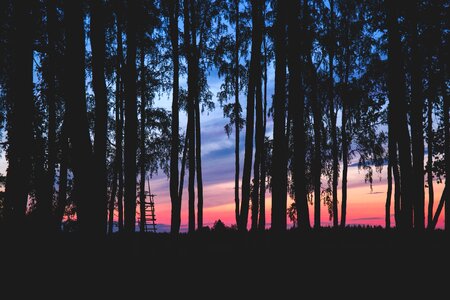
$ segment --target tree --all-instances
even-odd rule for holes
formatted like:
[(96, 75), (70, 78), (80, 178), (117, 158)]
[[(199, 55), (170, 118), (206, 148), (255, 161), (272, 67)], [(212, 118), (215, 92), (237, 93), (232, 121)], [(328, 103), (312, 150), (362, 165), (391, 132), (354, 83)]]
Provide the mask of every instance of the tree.
[(8, 132), (8, 141), (7, 158), (8, 162), (7, 175), (5, 187), (5, 219), (11, 230), (19, 228), (23, 225), (28, 199), (28, 194), (30, 183), (31, 160), (32, 126), (33, 98), (33, 33), (31, 24), (31, 3), (27, 1), (12, 1), (12, 26), (9, 36), (10, 40), (9, 47), (9, 51), (12, 63), (9, 72), (10, 72), (7, 84), (7, 101), (9, 107), (7, 128)]
[(299, 32), (304, 34), (300, 26), (300, 3), (296, 2), (290, 2), (288, 20), (288, 57), (289, 79), (289, 101), (292, 105), (294, 111), (293, 122), (294, 155), (293, 160), (293, 174), (294, 188), (295, 208), (298, 214), (297, 218), (298, 226), (302, 228), (310, 228), (309, 211), (307, 199), (306, 187), (305, 142), (305, 127), (304, 123), (305, 113), (305, 99), (302, 74), (302, 68), (304, 66), (300, 41), (297, 36)]
[(178, 190), (179, 184), (178, 173), (179, 137), (179, 69), (178, 21), (179, 17), (179, 0), (175, 1), (168, 1), (169, 23), (169, 31), (171, 44), (173, 69), (172, 92), (172, 121), (171, 126), (172, 128), (171, 150), (170, 175), (170, 192), (172, 208), (171, 217), (171, 233), (179, 233), (181, 220), (181, 197), (178, 197)]
[(91, 228), (99, 233), (104, 233), (106, 229), (107, 177), (106, 159), (107, 145), (107, 117), (108, 119), (107, 95), (105, 79), (105, 59), (106, 55), (105, 44), (105, 25), (106, 9), (103, 0), (96, 0), (91, 2), (91, 14), (90, 18), (91, 34), (90, 38), (92, 50), (92, 64), (93, 88), (95, 95), (95, 123), (94, 156), (95, 168), (97, 173), (96, 180), (96, 197), (95, 201), (92, 205), (93, 213), (98, 221), (98, 228)]
[(386, 1), (387, 11), (387, 18), (386, 22), (388, 30), (388, 79), (389, 101), (392, 102), (392, 114), (396, 121), (395, 129), (395, 135), (398, 146), (400, 168), (401, 202), (401, 226), (406, 229), (413, 226), (412, 194), (411, 163), (411, 155), (410, 138), (407, 121), (406, 101), (406, 97), (405, 93), (406, 89), (404, 68), (402, 61), (402, 55), (400, 36), (398, 25), (399, 9), (399, 4), (391, 1)]
[(125, 224), (124, 228), (126, 232), (130, 233), (135, 231), (136, 200), (136, 182), (137, 166), (136, 162), (137, 142), (137, 88), (136, 81), (137, 77), (136, 64), (137, 23), (136, 16), (140, 6), (138, 1), (127, 1), (127, 28), (126, 32), (127, 40), (127, 52), (124, 78), (125, 104), (125, 147), (124, 152), (125, 174)]
[(275, 78), (274, 113), (274, 129), (273, 136), (274, 140), (273, 157), (273, 165), (276, 166), (273, 170), (272, 185), (272, 229), (278, 231), (286, 229), (287, 189), (287, 154), (286, 117), (286, 34), (287, 6), (284, 1), (278, 1), (276, 8), (276, 16), (274, 34), (275, 68)]
[(96, 200), (95, 195), (91, 192), (95, 189), (94, 184), (95, 180), (90, 168), (94, 164), (93, 159), (86, 105), (85, 78), (85, 50), (84, 27), (84, 17), (82, 3), (77, 1), (67, 1), (65, 5), (66, 49), (66, 76), (64, 80), (66, 104), (67, 106), (67, 118), (68, 134), (71, 144), (71, 152), (75, 185), (74, 190), (77, 209), (77, 217), (80, 231), (84, 233), (99, 233), (92, 230), (98, 223), (93, 212), (92, 207)]

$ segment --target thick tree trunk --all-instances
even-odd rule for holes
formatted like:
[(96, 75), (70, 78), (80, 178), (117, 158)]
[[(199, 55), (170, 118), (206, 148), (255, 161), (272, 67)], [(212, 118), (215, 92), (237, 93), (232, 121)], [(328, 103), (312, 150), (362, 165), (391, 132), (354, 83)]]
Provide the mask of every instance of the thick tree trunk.
[(272, 229), (277, 231), (286, 230), (287, 192), (287, 153), (286, 130), (286, 34), (287, 6), (286, 1), (278, 1), (276, 6), (275, 37), (274, 45), (275, 51), (275, 80), (274, 111), (274, 123), (273, 138), (274, 144), (272, 165), (273, 163), (272, 188)]
[(125, 151), (124, 155), (125, 169), (125, 231), (130, 233), (135, 231), (136, 217), (136, 181), (137, 167), (136, 162), (137, 140), (137, 114), (136, 65), (136, 40), (137, 22), (136, 17), (138, 10), (138, 1), (128, 0), (127, 47), (125, 82)]
[(414, 1), (408, 6), (409, 18), (409, 27), (411, 58), (411, 130), (412, 144), (414, 185), (415, 189), (414, 196), (414, 227), (419, 230), (423, 230), (425, 226), (424, 203), (425, 192), (424, 189), (424, 143), (423, 120), (423, 109), (424, 103), (422, 77), (421, 78), (422, 68), (422, 59), (418, 43), (417, 21), (418, 15), (418, 1)]
[(172, 91), (173, 95), (172, 100), (172, 118), (171, 129), (172, 133), (171, 142), (170, 180), (170, 193), (172, 209), (171, 214), (171, 234), (178, 234), (180, 229), (181, 221), (181, 200), (178, 196), (179, 178), (178, 170), (179, 140), (179, 63), (178, 26), (179, 4), (179, 0), (175, 1), (169, 1), (169, 29), (172, 51), (173, 74), (172, 83)]
[(75, 185), (74, 190), (76, 196), (75, 200), (77, 207), (77, 219), (80, 231), (86, 234), (89, 233), (98, 234), (99, 232), (92, 228), (98, 228), (98, 221), (94, 212), (95, 208), (96, 194), (91, 192), (96, 188), (94, 183), (95, 179), (91, 169), (94, 164), (87, 114), (86, 104), (85, 81), (85, 48), (84, 25), (83, 6), (81, 2), (77, 1), (67, 1), (65, 5), (66, 37), (66, 67), (65, 71), (66, 75), (65, 81), (68, 118), (68, 135), (71, 141), (73, 169)]
[(240, 224), (239, 223), (239, 209), (240, 205), (239, 194), (240, 160), (240, 154), (239, 156), (240, 148), (240, 115), (239, 90), (239, 49), (240, 48), (239, 41), (240, 28), (239, 19), (239, 0), (235, 0), (235, 11), (236, 15), (235, 32), (235, 48), (234, 53), (235, 73), (234, 77), (235, 99), (234, 114), (235, 112), (235, 189), (235, 213), (236, 225)]
[(401, 227), (405, 229), (410, 229), (413, 225), (412, 190), (413, 189), (412, 176), (411, 155), (410, 138), (407, 120), (406, 97), (405, 93), (406, 89), (405, 72), (403, 67), (402, 50), (398, 23), (399, 11), (398, 2), (388, 1), (387, 6), (388, 48), (388, 81), (389, 101), (392, 102), (392, 114), (396, 121), (394, 128), (397, 132), (396, 136), (398, 144), (400, 168), (401, 194)]
[(289, 103), (292, 103), (293, 115), (293, 129), (294, 145), (293, 166), (294, 196), (297, 209), (297, 220), (299, 228), (308, 229), (310, 228), (309, 210), (307, 201), (305, 169), (306, 169), (305, 158), (305, 137), (304, 114), (305, 100), (304, 89), (302, 85), (301, 63), (300, 59), (301, 55), (301, 45), (297, 35), (301, 30), (299, 21), (300, 9), (300, 2), (291, 1), (289, 6), (288, 33), (288, 57), (289, 79)]
[(11, 57), (14, 68), (12, 68), (8, 85), (9, 86), (7, 95), (9, 108), (7, 129), (8, 131), (8, 145), (6, 157), (8, 161), (5, 194), (5, 218), (10, 230), (22, 229), (28, 200), (28, 196), (31, 165), (32, 128), (33, 110), (33, 61), (32, 38), (32, 27), (30, 23), (30, 3), (27, 1), (13, 1), (12, 6), (13, 12), (12, 21), (15, 27), (12, 31), (10, 40), (11, 50)]
[(95, 228), (91, 228), (91, 230), (103, 235), (106, 231), (107, 213), (106, 215), (107, 201), (107, 179), (106, 156), (107, 147), (106, 143), (107, 137), (107, 95), (105, 79), (105, 58), (106, 54), (105, 43), (105, 20), (106, 10), (102, 0), (95, 0), (91, 2), (91, 36), (90, 38), (92, 50), (92, 64), (93, 88), (95, 96), (95, 127), (94, 154), (95, 172), (97, 173), (95, 186), (96, 192), (96, 197), (95, 202), (91, 204), (95, 220)]

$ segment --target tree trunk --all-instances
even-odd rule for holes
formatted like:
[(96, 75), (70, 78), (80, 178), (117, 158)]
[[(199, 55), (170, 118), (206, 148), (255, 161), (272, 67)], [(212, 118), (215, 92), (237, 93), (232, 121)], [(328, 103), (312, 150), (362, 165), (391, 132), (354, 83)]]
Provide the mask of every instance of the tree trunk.
[(91, 192), (96, 188), (94, 183), (95, 179), (91, 169), (94, 164), (89, 129), (89, 125), (87, 115), (85, 85), (85, 48), (84, 25), (83, 7), (82, 2), (76, 1), (67, 1), (65, 5), (66, 37), (66, 67), (65, 71), (66, 75), (65, 81), (68, 118), (68, 135), (70, 139), (72, 147), (72, 156), (74, 179), (75, 184), (74, 190), (77, 197), (75, 200), (77, 207), (77, 219), (80, 231), (84, 233), (98, 234), (99, 232), (92, 228), (98, 228), (97, 220), (93, 207), (96, 200), (96, 194)]
[(100, 234), (104, 234), (106, 230), (107, 214), (106, 215), (107, 199), (107, 179), (106, 156), (107, 147), (106, 143), (107, 139), (107, 120), (108, 116), (107, 109), (107, 94), (105, 80), (105, 58), (106, 54), (105, 43), (105, 19), (106, 9), (102, 0), (95, 0), (91, 2), (91, 36), (90, 38), (92, 50), (92, 73), (93, 89), (95, 96), (95, 127), (94, 154), (95, 172), (97, 173), (95, 186), (96, 192), (96, 197), (95, 202), (91, 204), (95, 220), (95, 228), (90, 229)]
[(435, 98), (435, 94), (436, 90), (435, 84), (434, 73), (431, 80), (430, 85), (431, 94), (428, 98), (427, 104), (427, 153), (427, 173), (428, 195), (428, 207), (427, 228), (429, 228), (433, 218), (434, 195), (433, 180), (433, 142), (434, 138), (433, 129), (433, 102)]
[(28, 196), (31, 165), (32, 128), (33, 110), (33, 61), (32, 38), (32, 26), (30, 26), (30, 3), (27, 1), (13, 1), (13, 17), (12, 21), (15, 26), (11, 33), (10, 46), (11, 44), (11, 57), (14, 67), (11, 71), (8, 92), (7, 96), (10, 109), (8, 115), (8, 122), (7, 126), (8, 134), (8, 140), (7, 157), (8, 163), (5, 193), (5, 219), (9, 228), (14, 231), (18, 229), (22, 229), (28, 200)]
[(199, 105), (200, 107), (199, 101), (200, 102), (199, 94), (197, 92), (197, 96), (195, 100), (195, 131), (196, 151), (197, 185), (198, 202), (197, 203), (197, 223), (198, 229), (203, 229), (203, 182), (202, 175), (201, 152), (201, 143), (200, 110)]
[(418, 15), (418, 3), (417, 0), (408, 6), (409, 18), (409, 27), (411, 58), (411, 131), (412, 143), (413, 165), (413, 171), (415, 192), (414, 199), (414, 227), (419, 230), (425, 229), (424, 200), (425, 195), (424, 186), (424, 144), (423, 121), (423, 114), (424, 104), (422, 78), (421, 76), (422, 70), (422, 59), (418, 43), (417, 21)]
[(287, 154), (286, 129), (286, 33), (287, 5), (285, 1), (278, 1), (276, 8), (275, 33), (274, 50), (275, 48), (275, 84), (274, 107), (273, 153), (272, 200), (272, 229), (277, 231), (286, 230), (286, 216), (287, 206), (286, 202), (287, 184)]
[(140, 232), (143, 233), (145, 232), (146, 223), (145, 212), (145, 202), (146, 198), (145, 191), (146, 161), (146, 156), (145, 141), (146, 137), (145, 133), (146, 115), (145, 111), (146, 107), (145, 88), (146, 83), (145, 80), (145, 56), (143, 44), (144, 34), (143, 29), (141, 29), (140, 40), (141, 45), (140, 50), (140, 101), (140, 112), (141, 116), (140, 125), (140, 187), (139, 191), (140, 205)]
[(55, 176), (55, 171), (57, 155), (56, 132), (56, 75), (57, 57), (56, 53), (57, 29), (58, 24), (57, 21), (57, 17), (56, 0), (49, 0), (47, 4), (48, 10), (47, 19), (48, 43), (49, 47), (48, 54), (47, 79), (47, 96), (46, 94), (48, 109), (48, 144), (47, 177), (47, 189), (46, 193), (49, 197), (46, 200), (45, 210), (43, 216), (47, 218), (47, 222), (51, 221), (54, 192)]
[(114, 217), (115, 203), (115, 199), (117, 192), (117, 171), (116, 162), (114, 162), (112, 185), (111, 189), (111, 193), (108, 207), (109, 213), (108, 221), (109, 219), (108, 228), (108, 233), (111, 234), (114, 232)]
[(386, 230), (391, 228), (390, 219), (391, 201), (392, 195), (392, 167), (391, 162), (388, 163), (387, 178), (387, 184), (388, 184), (386, 200), (385, 209), (385, 226)]
[(116, 10), (117, 20), (116, 19), (117, 33), (117, 45), (116, 78), (116, 135), (116, 163), (118, 178), (117, 204), (118, 214), (118, 230), (120, 233), (123, 229), (124, 220), (123, 213), (124, 213), (123, 206), (124, 177), (123, 170), (123, 133), (124, 111), (124, 105), (123, 101), (124, 97), (124, 65), (123, 52), (122, 29), (122, 17), (121, 13), (122, 9), (121, 2), (119, 2), (119, 5)]
[[(188, 144), (188, 138), (187, 133), (185, 133), (185, 137), (183, 153), (182, 158), (181, 167), (180, 178), (179, 182), (180, 182), (178, 193), (178, 198), (181, 204), (182, 201), (183, 189), (185, 173), (187, 156)], [(181, 205), (180, 208), (181, 210)]]
[(329, 108), (331, 128), (332, 150), (332, 168), (333, 172), (332, 177), (332, 202), (333, 222), (333, 226), (336, 227), (339, 225), (338, 212), (338, 195), (337, 188), (338, 184), (339, 166), (339, 154), (337, 137), (336, 120), (336, 115), (334, 101), (334, 50), (334, 1), (330, 0), (330, 18), (331, 19), (330, 26), (330, 31), (329, 36), (332, 41), (329, 50), (329, 96)]
[(68, 166), (69, 146), (67, 134), (67, 127), (66, 123), (68, 118), (66, 116), (62, 127), (59, 140), (61, 151), (61, 159), (59, 169), (59, 181), (58, 186), (59, 188), (57, 202), (55, 210), (55, 226), (58, 231), (61, 230), (61, 224), (63, 220), (65, 209), (67, 202), (67, 184)]
[(297, 209), (297, 220), (299, 228), (308, 229), (310, 228), (309, 210), (308, 206), (306, 190), (306, 181), (305, 172), (306, 168), (305, 159), (305, 137), (304, 114), (305, 99), (304, 90), (302, 84), (301, 63), (300, 59), (301, 55), (301, 45), (297, 35), (301, 30), (299, 21), (300, 9), (300, 3), (292, 1), (289, 8), (288, 35), (288, 57), (289, 79), (289, 103), (292, 103), (293, 115), (293, 129), (294, 145), (293, 166), (294, 196)]
[(264, 72), (263, 76), (264, 84), (263, 123), (262, 135), (263, 137), (262, 145), (261, 162), (260, 190), (259, 195), (259, 225), (258, 223), (259, 230), (265, 230), (266, 219), (265, 208), (266, 177), (267, 161), (267, 150), (265, 140), (266, 126), (267, 120), (266, 121), (267, 112), (267, 58), (266, 33), (266, 28), (264, 22), (266, 18), (266, 10), (265, 3), (263, 3), (263, 24), (264, 28), (263, 39), (263, 44), (264, 58), (263, 56), (264, 64)]
[(242, 193), (239, 229), (243, 231), (247, 230), (248, 215), (250, 196), (250, 190), (251, 170), (253, 150), (254, 115), (255, 104), (255, 97), (257, 77), (257, 64), (261, 63), (257, 59), (257, 52), (261, 50), (257, 45), (257, 28), (259, 23), (258, 18), (259, 13), (257, 9), (258, 5), (258, 1), (251, 1), (252, 9), (252, 25), (253, 23), (252, 34), (251, 59), (250, 62), (248, 86), (247, 96), (246, 119), (246, 125), (245, 148), (243, 173), (242, 182)]
[(190, 0), (184, 0), (184, 40), (185, 52), (187, 57), (188, 67), (188, 98), (187, 102), (188, 118), (187, 130), (189, 149), (188, 153), (189, 167), (189, 183), (188, 188), (189, 198), (188, 202), (189, 209), (188, 226), (188, 230), (190, 233), (195, 231), (195, 193), (194, 189), (195, 179), (195, 115), (195, 107), (194, 90), (196, 85), (194, 73), (195, 69), (194, 65), (191, 41), (191, 21), (189, 5)]
[(342, 192), (341, 215), (341, 227), (345, 228), (346, 226), (347, 190), (347, 184), (348, 166), (349, 146), (347, 130), (348, 106), (347, 108), (346, 100), (343, 100), (341, 133), (342, 131), (342, 160), (343, 158), (342, 165), (343, 165), (342, 172)]
[(173, 94), (172, 103), (172, 111), (171, 130), (172, 128), (171, 147), (170, 174), (170, 193), (172, 209), (171, 214), (171, 234), (178, 234), (180, 230), (181, 220), (181, 200), (178, 196), (178, 186), (179, 188), (178, 175), (179, 135), (179, 63), (178, 26), (179, 4), (179, 0), (176, 1), (169, 1), (169, 29), (172, 51), (173, 75), (172, 90)]
[(311, 29), (312, 31), (309, 13), (308, 1), (304, 0), (303, 5), (303, 17), (305, 21), (305, 30), (309, 30), (308, 36), (310, 36), (306, 41), (306, 57), (308, 68), (308, 73), (307, 78), (309, 79), (310, 91), (310, 97), (313, 114), (313, 118), (314, 122), (313, 126), (314, 130), (314, 144), (312, 168), (314, 192), (314, 228), (320, 228), (321, 226), (320, 222), (321, 216), (320, 217), (321, 187), (321, 172), (322, 168), (321, 157), (321, 133), (322, 123), (321, 108), (318, 96), (317, 87), (317, 74), (312, 59), (312, 48), (313, 44)]
[(136, 218), (136, 179), (137, 167), (136, 162), (137, 140), (137, 115), (136, 64), (136, 40), (137, 22), (136, 17), (138, 10), (138, 1), (127, 1), (128, 5), (127, 44), (126, 69), (125, 78), (125, 154), (124, 152), (125, 167), (125, 231), (131, 233), (135, 231)]
[(239, 32), (240, 28), (239, 21), (239, 0), (235, 0), (235, 10), (236, 15), (235, 34), (235, 53), (234, 51), (235, 75), (234, 81), (235, 87), (235, 104), (234, 108), (235, 118), (235, 213), (236, 225), (240, 224), (239, 223), (239, 209), (240, 205), (239, 194), (239, 188), (240, 166), (240, 157), (239, 153), (240, 149), (240, 115), (239, 90), (239, 49), (240, 48), (239, 41)]
[(411, 175), (412, 175), (410, 138), (407, 121), (406, 97), (405, 93), (406, 89), (405, 72), (403, 67), (402, 50), (398, 23), (399, 11), (398, 2), (388, 1), (387, 6), (388, 48), (388, 83), (389, 101), (392, 102), (392, 114), (396, 121), (394, 128), (396, 132), (399, 154), (401, 190), (401, 227), (405, 229), (410, 229), (413, 225), (412, 192), (413, 187)]
[(258, 226), (259, 204), (259, 189), (260, 179), (261, 157), (264, 140), (263, 126), (262, 89), (262, 79), (261, 56), (261, 49), (263, 33), (263, 18), (262, 13), (263, 7), (261, 2), (259, 1), (255, 7), (257, 15), (254, 24), (256, 33), (256, 37), (254, 41), (256, 43), (255, 51), (256, 49), (255, 58), (256, 62), (255, 67), (255, 72), (256, 106), (255, 141), (255, 156), (253, 176), (254, 176), (252, 202), (252, 215), (251, 230), (257, 230)]

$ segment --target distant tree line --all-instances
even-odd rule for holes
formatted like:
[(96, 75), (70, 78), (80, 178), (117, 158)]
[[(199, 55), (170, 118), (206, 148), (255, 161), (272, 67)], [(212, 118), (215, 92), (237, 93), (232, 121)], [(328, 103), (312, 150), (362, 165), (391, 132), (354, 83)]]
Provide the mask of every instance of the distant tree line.
[[(300, 228), (321, 227), (321, 206), (326, 204), (333, 227), (347, 226), (348, 166), (355, 160), (371, 187), (374, 177), (387, 165), (386, 228), (415, 229), (434, 229), (443, 209), (446, 229), (450, 228), (450, 196), (446, 175), (450, 173), (449, 80), (449, 1), (415, 0), (405, 2), (390, 0), (295, 0), (96, 0), (86, 1), (64, 0), (2, 0), (0, 4), (0, 115), (2, 145), (8, 165), (6, 175), (0, 177), (0, 226), (6, 230), (26, 230), (31, 227), (46, 232), (58, 232), (66, 220), (76, 220), (77, 230), (90, 236), (112, 233), (116, 223), (119, 231), (134, 232), (137, 223), (144, 232), (144, 218), (138, 217), (137, 204), (144, 211), (148, 177), (162, 171), (168, 176), (171, 202), (171, 233), (180, 232), (183, 187), (187, 170), (188, 192), (188, 232), (203, 228), (203, 197), (201, 112), (214, 109), (216, 97), (227, 121), (225, 132), (235, 143), (234, 201), (236, 226), (240, 230), (264, 230), (266, 226), (266, 193), (271, 192), (271, 230), (286, 231), (288, 217)], [(218, 95), (213, 95), (207, 83), (211, 71), (218, 73), (221, 83)], [(171, 112), (155, 106), (157, 97), (170, 97)], [(242, 177), (240, 173), (241, 133), (245, 134)], [(436, 182), (445, 184), (443, 195), (433, 195)], [(180, 124), (180, 114), (185, 111), (188, 124)], [(274, 74), (274, 93), (268, 92)], [(295, 201), (288, 208), (288, 195)], [(391, 210), (396, 223), (391, 225)], [(311, 221), (309, 207), (314, 209)]]

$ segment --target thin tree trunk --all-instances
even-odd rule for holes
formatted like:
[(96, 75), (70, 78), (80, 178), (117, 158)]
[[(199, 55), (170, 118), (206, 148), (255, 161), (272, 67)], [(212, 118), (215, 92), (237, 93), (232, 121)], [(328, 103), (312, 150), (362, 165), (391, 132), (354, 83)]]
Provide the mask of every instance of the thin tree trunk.
[(261, 157), (264, 140), (263, 126), (262, 89), (262, 79), (261, 56), (261, 49), (263, 33), (263, 19), (262, 12), (263, 8), (261, 3), (258, 3), (258, 6), (254, 6), (257, 10), (257, 14), (254, 25), (256, 32), (256, 37), (254, 41), (256, 43), (255, 51), (256, 49), (255, 58), (256, 62), (255, 67), (255, 87), (256, 91), (255, 95), (256, 99), (256, 107), (255, 140), (255, 156), (253, 176), (254, 176), (252, 202), (252, 215), (251, 230), (257, 230), (258, 226), (259, 204), (259, 189), (260, 179)]
[(236, 15), (235, 34), (235, 51), (234, 55), (235, 63), (235, 102), (234, 110), (235, 116), (235, 214), (236, 224), (239, 225), (239, 208), (240, 204), (239, 195), (239, 188), (240, 166), (240, 157), (239, 153), (240, 149), (240, 118), (239, 87), (239, 47), (240, 49), (239, 40), (239, 32), (240, 28), (239, 21), (239, 0), (235, 0), (235, 10)]
[(336, 115), (334, 101), (334, 39), (334, 1), (330, 0), (330, 20), (331, 18), (330, 27), (330, 38), (332, 41), (329, 50), (329, 108), (331, 128), (332, 150), (332, 168), (333, 172), (332, 177), (332, 202), (333, 222), (333, 226), (336, 227), (339, 225), (338, 212), (338, 191), (337, 191), (339, 171), (339, 159), (336, 123)]
[[(314, 130), (314, 144), (312, 168), (314, 192), (314, 228), (321, 228), (320, 220), (321, 218), (320, 213), (321, 191), (321, 172), (322, 168), (321, 159), (321, 134), (322, 122), (321, 109), (317, 89), (317, 74), (312, 59), (312, 44), (313, 42), (310, 36), (306, 43), (307, 49), (305, 50), (308, 69), (308, 73), (307, 78), (309, 79), (310, 91), (310, 96), (314, 122), (313, 126)], [(303, 17), (305, 21), (305, 30), (312, 31), (309, 13), (308, 1), (304, 0), (303, 5)], [(311, 33), (307, 34), (311, 35)]]
[(109, 200), (108, 211), (109, 209), (109, 214), (108, 221), (109, 219), (108, 228), (108, 233), (111, 234), (114, 232), (114, 220), (115, 200), (117, 192), (117, 171), (116, 162), (114, 162), (115, 166), (114, 166), (112, 183), (110, 199)]
[(146, 223), (145, 210), (145, 202), (146, 198), (145, 191), (146, 161), (146, 156), (145, 141), (146, 137), (145, 133), (146, 115), (145, 111), (146, 107), (145, 86), (145, 56), (143, 44), (144, 34), (143, 29), (141, 29), (140, 40), (141, 44), (140, 51), (140, 89), (140, 112), (141, 116), (140, 125), (140, 187), (139, 191), (140, 203), (140, 232), (143, 233), (145, 232)]
[(124, 155), (125, 163), (125, 232), (130, 233), (135, 231), (136, 217), (136, 176), (137, 170), (136, 161), (137, 139), (137, 100), (136, 79), (136, 40), (137, 24), (136, 15), (138, 11), (138, 1), (128, 0), (128, 7), (127, 42), (126, 70), (125, 79), (125, 151)]
[(196, 99), (195, 112), (195, 131), (196, 139), (195, 137), (196, 145), (196, 151), (197, 185), (197, 192), (198, 196), (197, 209), (197, 223), (198, 229), (203, 229), (203, 182), (202, 175), (201, 152), (201, 143), (200, 110), (199, 105), (200, 99), (198, 93)]
[(263, 122), (263, 126), (262, 133), (263, 139), (262, 143), (261, 164), (260, 190), (259, 195), (259, 222), (258, 226), (260, 230), (265, 230), (266, 221), (265, 206), (266, 179), (267, 159), (267, 150), (265, 141), (266, 125), (267, 121), (266, 117), (267, 113), (267, 57), (266, 34), (266, 29), (264, 21), (266, 18), (266, 10), (265, 3), (263, 3), (263, 24), (264, 28), (263, 39), (263, 44), (264, 58), (263, 56), (264, 64), (264, 72), (263, 76), (264, 84)]
[(188, 118), (187, 130), (189, 149), (188, 155), (189, 165), (189, 183), (188, 187), (189, 195), (189, 203), (188, 232), (195, 232), (195, 192), (194, 190), (195, 178), (195, 115), (194, 90), (196, 85), (194, 71), (195, 71), (193, 59), (193, 53), (191, 42), (191, 21), (189, 5), (190, 0), (184, 0), (184, 40), (185, 52), (187, 57), (188, 67), (188, 98), (187, 102)]
[(175, 1), (169, 1), (169, 28), (171, 41), (172, 51), (173, 74), (172, 91), (173, 95), (172, 104), (172, 121), (171, 126), (172, 130), (171, 145), (170, 177), (170, 192), (172, 208), (171, 215), (171, 234), (178, 234), (180, 230), (181, 220), (181, 198), (178, 197), (178, 189), (179, 185), (178, 178), (179, 133), (179, 60), (178, 29), (179, 1)]
[(413, 171), (415, 192), (414, 197), (414, 227), (419, 230), (423, 230), (425, 227), (424, 202), (425, 193), (424, 188), (424, 143), (423, 120), (423, 108), (424, 104), (422, 78), (421, 79), (422, 67), (422, 58), (418, 44), (417, 19), (418, 1), (413, 1), (408, 10), (410, 19), (409, 22), (409, 28), (411, 55), (411, 128), (413, 163)]
[(118, 178), (118, 192), (117, 196), (118, 218), (118, 230), (120, 233), (123, 229), (124, 222), (123, 197), (124, 186), (123, 161), (123, 134), (124, 112), (124, 105), (123, 101), (124, 97), (124, 68), (123, 51), (122, 28), (122, 14), (121, 16), (122, 7), (118, 6), (116, 12), (117, 18), (116, 22), (117, 28), (117, 50), (116, 83), (116, 155), (116, 159)]
[(434, 78), (432, 78), (430, 85), (431, 94), (428, 98), (427, 106), (427, 153), (427, 173), (428, 195), (428, 214), (427, 221), (428, 219), (427, 228), (429, 228), (433, 218), (434, 200), (433, 174), (433, 142), (434, 138), (433, 129), (433, 101), (435, 97), (435, 87)]
[(180, 182), (178, 193), (178, 198), (181, 204), (183, 192), (184, 179), (185, 175), (186, 164), (187, 158), (188, 142), (188, 138), (187, 133), (185, 133), (185, 137), (183, 153), (182, 158), (181, 167), (180, 178), (179, 182)]
[(386, 200), (385, 209), (385, 226), (386, 230), (391, 228), (390, 219), (391, 203), (392, 193), (392, 167), (391, 162), (388, 163), (387, 178), (387, 184), (388, 184)]
[(69, 143), (67, 137), (67, 124), (66, 126), (67, 119), (66, 114), (62, 127), (59, 140), (61, 152), (61, 159), (59, 169), (59, 179), (58, 186), (59, 188), (57, 202), (55, 210), (55, 225), (58, 231), (61, 230), (61, 224), (63, 220), (65, 209), (67, 202), (67, 187), (68, 165), (69, 147)]
[(56, 169), (55, 171), (57, 156), (56, 131), (56, 72), (57, 58), (55, 45), (57, 40), (57, 19), (56, 0), (49, 0), (47, 4), (48, 10), (47, 20), (48, 42), (49, 47), (48, 54), (47, 79), (47, 95), (46, 95), (48, 107), (48, 144), (47, 177), (47, 189), (46, 194), (49, 196), (46, 200), (45, 210), (43, 216), (48, 222), (51, 221), (54, 192), (55, 175)]
[(349, 153), (348, 144), (347, 123), (348, 113), (348, 109), (345, 99), (344, 101), (342, 111), (342, 123), (341, 127), (342, 137), (342, 160), (343, 158), (342, 165), (343, 165), (342, 172), (342, 186), (341, 221), (341, 227), (346, 228), (347, 196), (347, 187), (348, 165), (348, 151)]
[(301, 48), (300, 41), (297, 36), (301, 30), (298, 18), (300, 11), (300, 2), (290, 2), (288, 28), (288, 56), (289, 80), (289, 103), (292, 103), (293, 115), (293, 131), (294, 145), (293, 166), (294, 196), (297, 209), (297, 221), (299, 228), (308, 229), (310, 228), (309, 210), (307, 201), (305, 169), (306, 169), (305, 158), (305, 141), (304, 111), (305, 101), (304, 89), (302, 85), (301, 62), (298, 57), (301, 57)]
[(11, 46), (11, 58), (14, 65), (10, 75), (11, 77), (8, 83), (8, 103), (10, 107), (7, 126), (8, 134), (8, 140), (7, 157), (8, 163), (5, 193), (5, 218), (10, 230), (22, 229), (28, 200), (28, 196), (31, 165), (31, 150), (33, 134), (32, 124), (33, 114), (33, 60), (32, 37), (32, 27), (30, 23), (30, 2), (26, 1), (12, 1), (12, 8), (13, 15), (12, 20), (14, 27), (11, 33), (11, 37), (9, 42)]
[(274, 143), (273, 154), (272, 197), (272, 229), (277, 231), (286, 230), (286, 220), (287, 164), (286, 121), (286, 33), (287, 5), (285, 1), (278, 1), (276, 8), (275, 35), (274, 48), (275, 46), (275, 80), (274, 111), (274, 122), (273, 139)]
[(95, 228), (90, 229), (100, 234), (104, 234), (106, 230), (107, 216), (106, 212), (107, 204), (107, 178), (106, 155), (107, 147), (106, 143), (107, 137), (107, 95), (105, 79), (105, 58), (106, 54), (105, 43), (105, 18), (106, 10), (102, 0), (95, 0), (91, 2), (91, 30), (92, 64), (93, 88), (95, 96), (95, 128), (94, 151), (94, 159), (96, 175), (96, 182), (95, 186), (96, 192), (96, 197), (95, 201), (92, 205)]
[(251, 172), (253, 149), (254, 115), (255, 103), (255, 96), (257, 80), (257, 71), (259, 62), (257, 53), (260, 52), (260, 48), (261, 42), (258, 49), (258, 32), (259, 22), (258, 17), (260, 13), (258, 10), (259, 5), (258, 1), (251, 1), (252, 8), (252, 25), (253, 23), (252, 34), (251, 59), (250, 63), (246, 114), (246, 128), (245, 145), (244, 164), (242, 182), (242, 193), (239, 229), (243, 231), (247, 230), (248, 215), (250, 196), (250, 188)]

